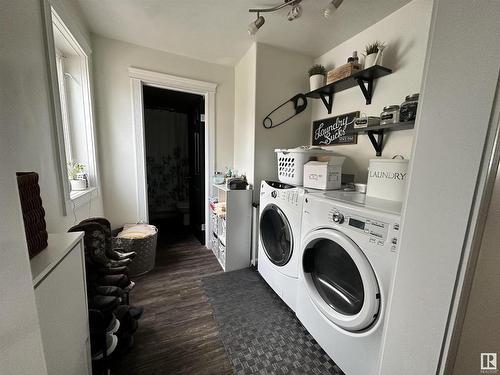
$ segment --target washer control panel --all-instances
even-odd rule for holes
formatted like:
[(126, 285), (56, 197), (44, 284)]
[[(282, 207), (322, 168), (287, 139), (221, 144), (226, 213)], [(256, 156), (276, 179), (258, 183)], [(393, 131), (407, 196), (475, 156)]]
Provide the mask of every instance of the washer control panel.
[(299, 193), (296, 189), (292, 190), (284, 189), (286, 190), (272, 190), (270, 194), (272, 198), (280, 200), (296, 206), (298, 206), (299, 202)]

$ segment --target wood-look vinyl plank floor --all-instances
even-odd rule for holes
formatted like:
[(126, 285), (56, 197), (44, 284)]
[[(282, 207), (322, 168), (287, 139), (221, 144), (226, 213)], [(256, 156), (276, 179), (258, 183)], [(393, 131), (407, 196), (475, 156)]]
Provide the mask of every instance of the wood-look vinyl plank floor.
[(223, 272), (211, 251), (200, 245), (194, 237), (188, 236), (177, 242), (160, 241), (158, 246), (155, 269), (143, 276), (135, 279), (137, 285), (130, 295), (130, 304), (144, 307), (144, 314), (139, 323), (139, 328), (135, 335), (135, 345), (129, 353), (113, 362), (111, 374), (121, 375), (152, 374), (209, 374), (228, 375), (234, 373), (226, 356), (211, 307), (201, 287), (201, 277)]

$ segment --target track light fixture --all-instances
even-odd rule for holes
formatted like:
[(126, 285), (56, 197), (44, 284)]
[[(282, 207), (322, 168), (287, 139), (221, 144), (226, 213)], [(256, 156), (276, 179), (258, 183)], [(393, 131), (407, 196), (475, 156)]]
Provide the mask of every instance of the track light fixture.
[(327, 6), (323, 9), (323, 17), (329, 19), (336, 10), (342, 4), (343, 0), (331, 0)]
[(267, 12), (273, 12), (281, 9), (289, 5), (291, 8), (287, 16), (288, 20), (291, 21), (299, 17), (302, 13), (302, 9), (300, 5), (302, 0), (284, 0), (284, 3), (271, 8), (253, 9), (249, 9), (249, 12), (253, 13), (257, 13), (257, 19), (249, 25), (248, 29), (249, 35), (254, 35), (265, 22), (264, 16), (260, 16), (260, 13)]
[[(290, 22), (298, 18), (302, 15), (302, 6), (301, 4), (302, 0), (285, 0), (282, 4), (269, 8), (249, 9), (249, 12), (253, 13), (257, 13), (257, 18), (254, 22), (250, 23), (248, 27), (248, 31), (249, 35), (255, 35), (263, 24), (266, 22), (263, 16), (260, 16), (260, 13), (277, 11), (289, 5), (290, 9), (287, 14), (287, 18)], [(343, 2), (343, 0), (331, 0), (328, 4), (322, 11), (323, 16), (328, 19)]]
[(255, 21), (250, 23), (248, 27), (248, 31), (249, 35), (255, 35), (259, 29), (265, 22), (265, 18), (258, 13), (257, 12), (257, 17)]

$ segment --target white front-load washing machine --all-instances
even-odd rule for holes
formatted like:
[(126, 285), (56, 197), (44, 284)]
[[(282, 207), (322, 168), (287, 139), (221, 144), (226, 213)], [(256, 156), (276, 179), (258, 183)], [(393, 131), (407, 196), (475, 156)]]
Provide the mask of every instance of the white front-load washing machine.
[(335, 200), (335, 196), (346, 196), (341, 192), (330, 192), (325, 194), (314, 194), (306, 195), (303, 206), (298, 293), (296, 312), (297, 317), (325, 351), (347, 375), (369, 375), (376, 374), (378, 369), (387, 301), (390, 292), (392, 276), (394, 271), (397, 252), (400, 219), (399, 212), (391, 212), (392, 204), (388, 203), (389, 210), (377, 210), (359, 203), (348, 203), (348, 200)]
[(258, 264), (258, 271), (266, 281), (290, 308), (295, 311), (299, 266), (300, 231), (301, 226), (302, 208), (304, 197), (304, 189), (275, 181), (262, 181), (260, 193), (259, 249)]

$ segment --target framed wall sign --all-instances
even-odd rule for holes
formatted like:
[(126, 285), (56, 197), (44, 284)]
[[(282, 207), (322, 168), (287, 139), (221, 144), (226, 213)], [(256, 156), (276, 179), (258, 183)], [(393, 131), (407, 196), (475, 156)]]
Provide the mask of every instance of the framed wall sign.
[(354, 121), (355, 118), (359, 117), (360, 113), (361, 112), (357, 111), (315, 121), (314, 120), (312, 128), (312, 146), (329, 146), (334, 145), (357, 144), (357, 134), (346, 134), (349, 130), (353, 129)]

